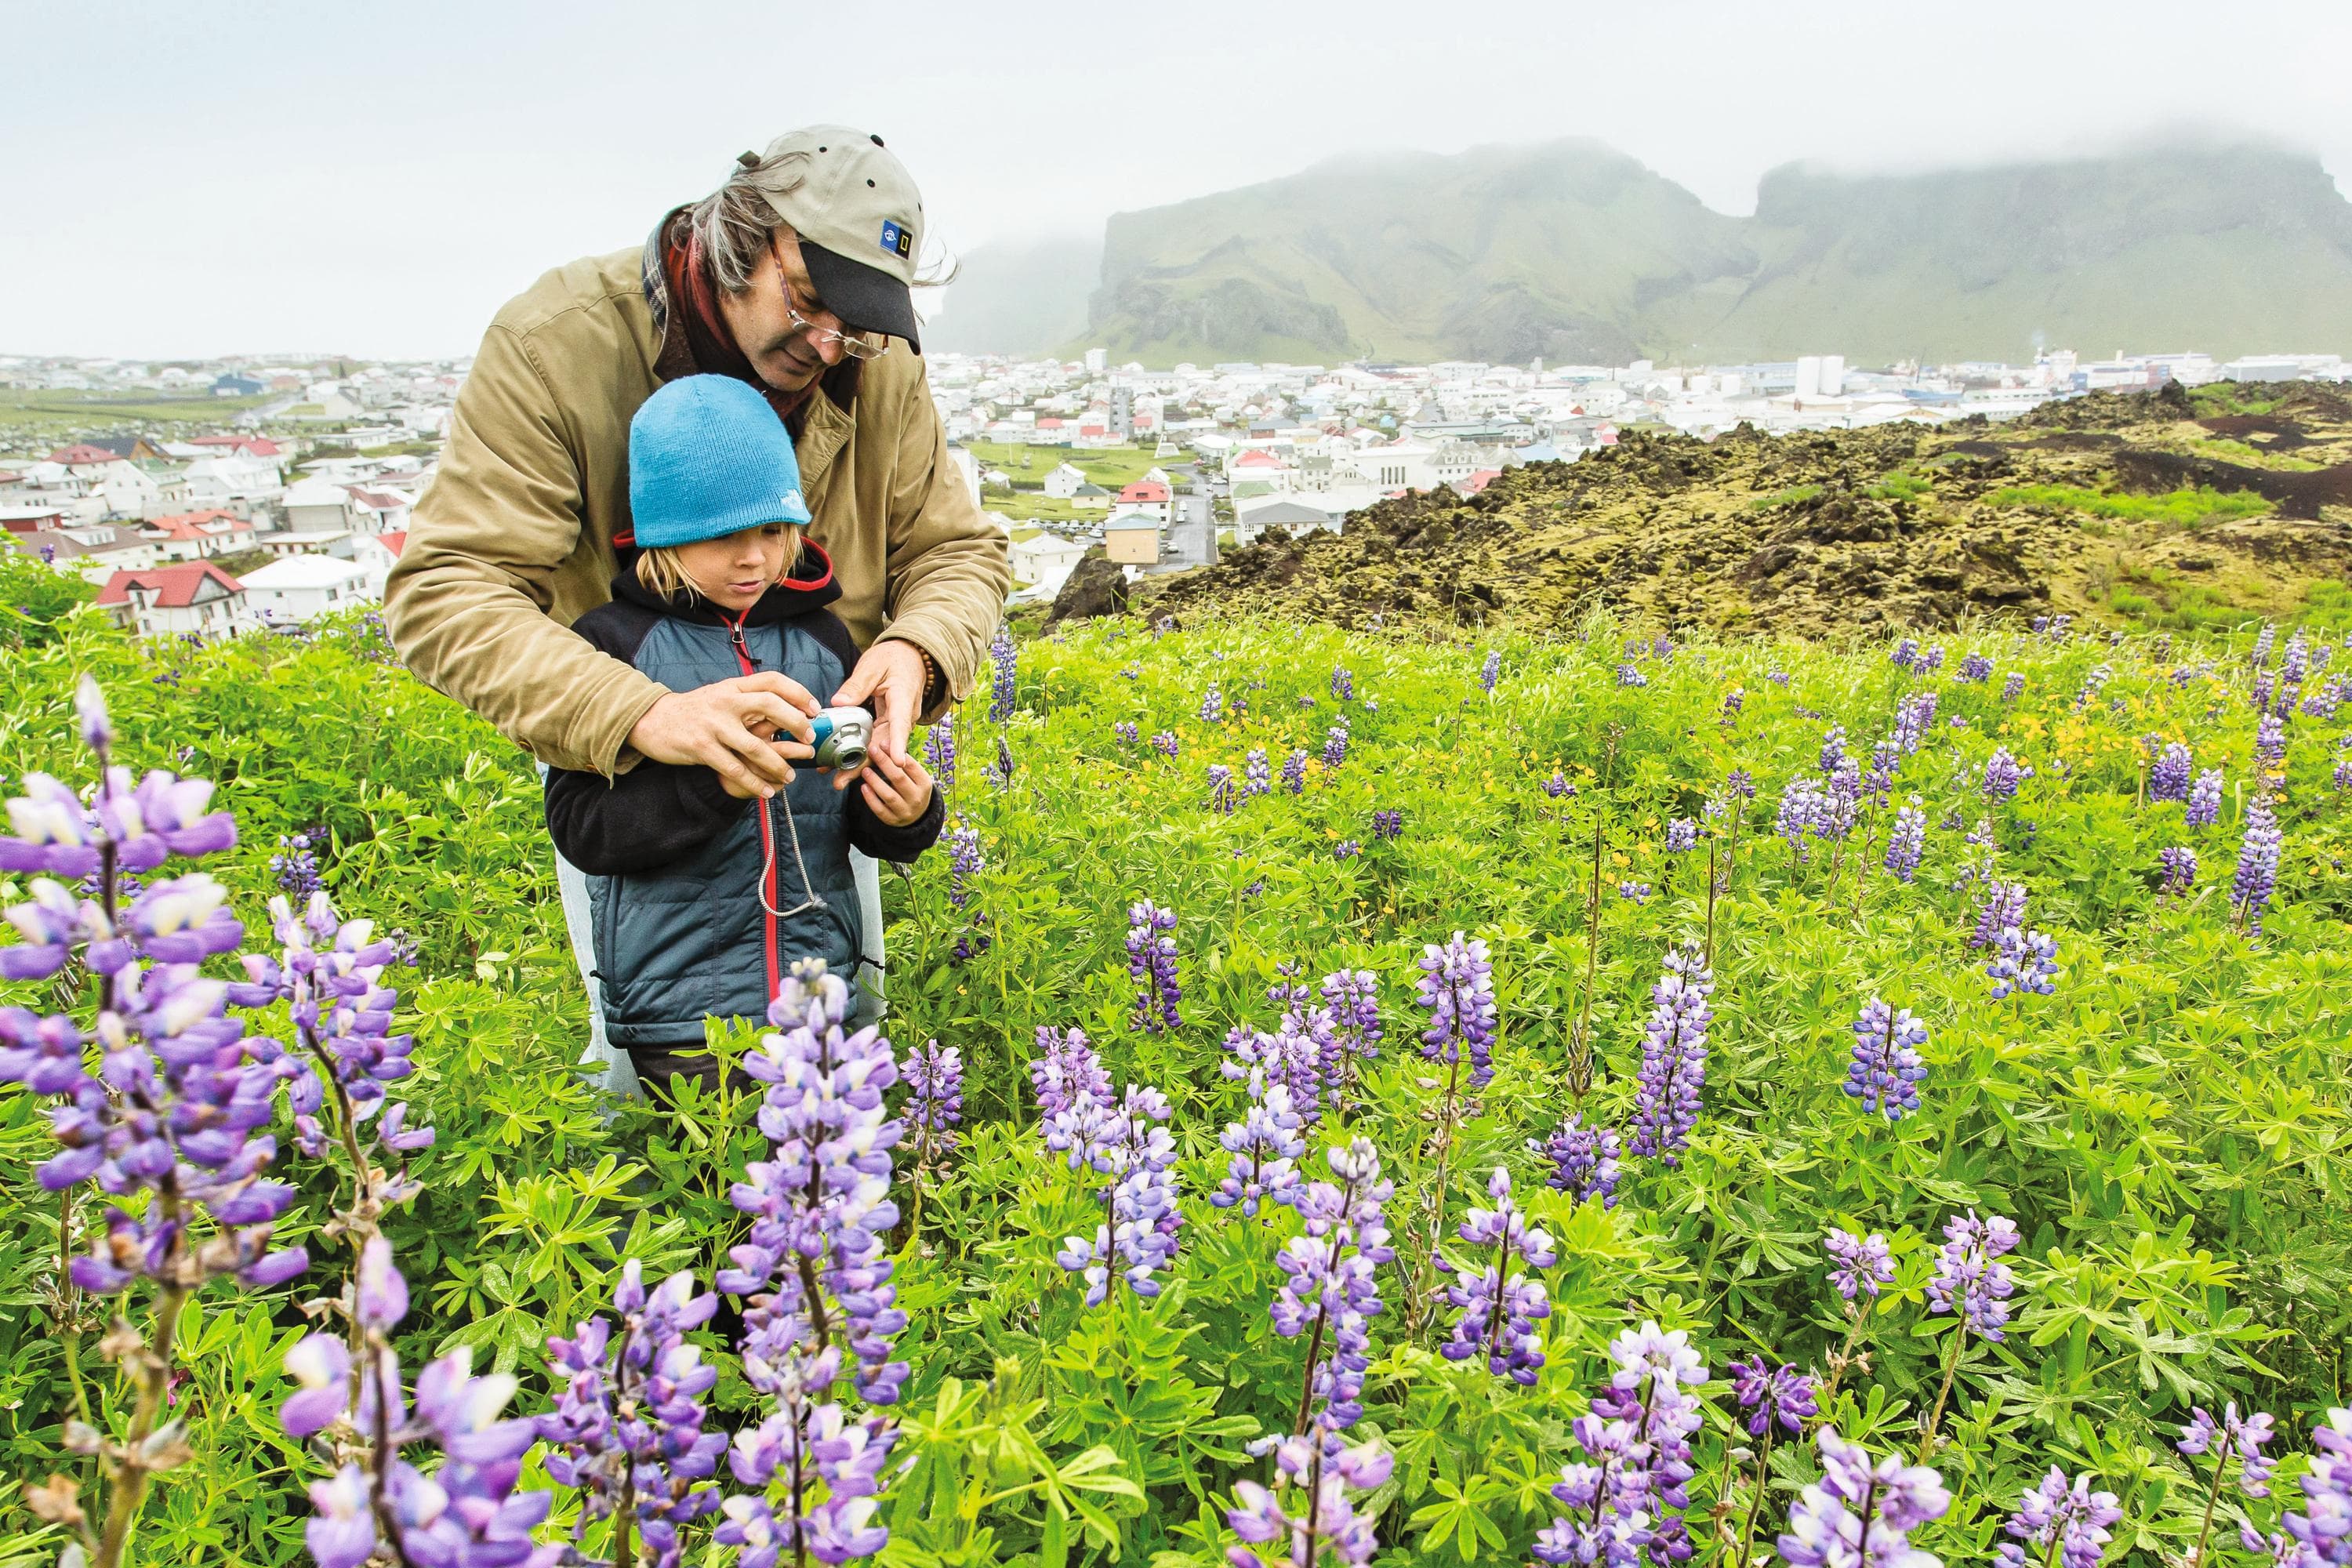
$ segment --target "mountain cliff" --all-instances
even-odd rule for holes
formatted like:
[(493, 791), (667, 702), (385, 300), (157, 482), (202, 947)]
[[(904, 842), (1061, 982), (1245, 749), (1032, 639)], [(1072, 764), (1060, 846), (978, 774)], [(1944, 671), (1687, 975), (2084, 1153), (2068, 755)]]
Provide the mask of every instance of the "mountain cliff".
[[(1864, 364), (1907, 358), (2024, 360), (2042, 343), (2101, 354), (2117, 347), (2198, 347), (2222, 356), (2298, 348), (2352, 351), (2352, 208), (2315, 158), (2267, 145), (2170, 145), (2078, 160), (1864, 176), (1793, 164), (1767, 174), (1752, 217), (1716, 214), (1681, 186), (1595, 141), (1578, 140), (1444, 154), (1405, 153), (1334, 159), (1286, 178), (1108, 219), (1084, 327), (1048, 334), (1076, 317), (1069, 273), (974, 252), (969, 309), (991, 320), (989, 347), (1068, 352), (1094, 343), (1151, 364), (1254, 358), (1331, 363), (1351, 358), (1623, 363), (1633, 357), (1726, 363), (1835, 351)], [(941, 321), (941, 342), (961, 343), (961, 294)], [(1057, 308), (1000, 304), (1000, 288)]]

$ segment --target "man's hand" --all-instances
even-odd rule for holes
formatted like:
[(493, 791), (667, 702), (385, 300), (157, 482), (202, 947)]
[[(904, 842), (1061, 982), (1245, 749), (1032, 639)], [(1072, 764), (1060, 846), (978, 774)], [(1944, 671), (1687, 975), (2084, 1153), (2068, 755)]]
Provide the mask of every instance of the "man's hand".
[[(760, 671), (659, 698), (631, 730), (627, 742), (648, 759), (670, 763), (706, 765), (717, 771), (728, 793), (737, 798), (771, 797), (795, 776), (787, 760), (812, 756), (810, 718), (821, 706), (805, 688), (778, 672)], [(781, 733), (793, 737), (791, 742), (772, 739)]]
[[(924, 658), (912, 643), (900, 639), (878, 641), (867, 649), (832, 700), (835, 706), (853, 706), (871, 700), (877, 715), (868, 751), (872, 757), (887, 758), (903, 766), (908, 760), (904, 745), (920, 709), (925, 680)], [(835, 770), (835, 788), (846, 788), (864, 770)]]

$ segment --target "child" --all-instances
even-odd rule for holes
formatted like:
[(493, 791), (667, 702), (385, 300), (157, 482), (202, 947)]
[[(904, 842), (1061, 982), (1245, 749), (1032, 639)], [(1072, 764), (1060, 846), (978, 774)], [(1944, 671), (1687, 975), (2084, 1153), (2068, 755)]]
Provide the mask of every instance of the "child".
[[(803, 763), (790, 785), (764, 803), (739, 797), (712, 768), (644, 761), (609, 781), (595, 772), (550, 771), (544, 790), (547, 825), (560, 852), (588, 876), (597, 973), (609, 1042), (628, 1050), (642, 1081), (657, 1089), (676, 1072), (716, 1085), (716, 1065), (703, 1049), (705, 1016), (759, 1020), (796, 958), (821, 956), (833, 973), (852, 980), (866, 945), (848, 850), (906, 863), (938, 839), (944, 811), (932, 778), (911, 756), (902, 765), (876, 753), (859, 783), (837, 791), (827, 774)], [(842, 685), (860, 653), (828, 605), (840, 595), (827, 557), (802, 531), (809, 520), (791, 438), (769, 405), (748, 383), (709, 374), (669, 382), (642, 405), (630, 426), (630, 496), (635, 532), (624, 544), (611, 602), (579, 618), (575, 632), (677, 692), (760, 670), (782, 671), (824, 702)]]

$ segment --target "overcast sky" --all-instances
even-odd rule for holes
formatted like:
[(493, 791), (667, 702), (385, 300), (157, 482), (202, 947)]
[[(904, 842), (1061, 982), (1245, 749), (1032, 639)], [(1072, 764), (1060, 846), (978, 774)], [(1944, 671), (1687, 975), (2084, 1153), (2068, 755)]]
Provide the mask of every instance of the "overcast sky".
[(1592, 136), (1622, 148), (1727, 213), (1750, 211), (1759, 174), (1794, 158), (1874, 170), (2097, 151), (2187, 129), (2263, 135), (2310, 150), (2352, 191), (2352, 3), (2269, 0), (2233, 12), (2209, 0), (2007, 0), (1931, 7), (1874, 0), (1647, 0), (1638, 5), (1499, 0), (1462, 7), (1361, 0), (1340, 7), (1205, 0), (1191, 5), (758, 4), (402, 0), (396, 4), (0, 0), (8, 70), (0, 145), (0, 352), (157, 357), (279, 350), (417, 357), (468, 352), (497, 304), (562, 259), (635, 245), (663, 209), (713, 187), (735, 154), (794, 124), (837, 120), (881, 133), (922, 184), (937, 242), (964, 250), (995, 237), (1094, 230), (1104, 216), (1281, 175), (1338, 152)]

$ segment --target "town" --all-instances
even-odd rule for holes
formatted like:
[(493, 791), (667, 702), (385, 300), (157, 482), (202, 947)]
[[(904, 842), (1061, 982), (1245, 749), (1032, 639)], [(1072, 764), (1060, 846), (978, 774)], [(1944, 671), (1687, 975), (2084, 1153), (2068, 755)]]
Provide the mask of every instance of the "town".
[[(1069, 361), (933, 354), (929, 376), (953, 461), (982, 510), (1007, 535), (1019, 601), (1051, 599), (1095, 547), (1131, 577), (1204, 565), (1273, 531), (1343, 531), (1349, 515), (1387, 498), (1443, 487), (1473, 496), (1510, 467), (1578, 459), (1643, 426), (1709, 439), (1743, 424), (1768, 433), (2014, 417), (2053, 399), (2179, 384), (2352, 379), (2352, 365), (2336, 354), (2270, 354), (2219, 363), (2200, 353), (2116, 353), (2102, 361), (2052, 349), (2023, 366), (1982, 363), (1861, 368), (1832, 353), (1741, 365), (1278, 364), (1115, 365), (1099, 347)], [(416, 501), (432, 477), (468, 362), (377, 363), (299, 356), (168, 363), (0, 355), (0, 538), (96, 587), (100, 606), (137, 635), (205, 637), (288, 628), (379, 602)]]

